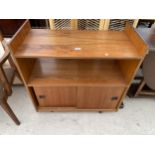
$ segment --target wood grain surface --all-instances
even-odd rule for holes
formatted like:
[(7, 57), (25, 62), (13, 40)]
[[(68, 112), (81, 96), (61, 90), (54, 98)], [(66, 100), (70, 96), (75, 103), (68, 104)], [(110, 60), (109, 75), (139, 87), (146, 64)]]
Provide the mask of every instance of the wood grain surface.
[(82, 86), (86, 85), (89, 86), (100, 86), (104, 85), (113, 86), (113, 85), (124, 86), (127, 84), (124, 78), (122, 73), (119, 68), (117, 63), (113, 60), (64, 60), (41, 58), (43, 59), (37, 59), (33, 68), (33, 70), (31, 73), (31, 77), (29, 78), (28, 85), (31, 86)]
[(140, 55), (139, 55), (137, 50), (133, 44), (125, 33), (126, 32), (104, 31), (86, 31), (72, 30), (74, 31), (66, 30), (49, 30), (31, 29), (27, 36), (22, 44), (15, 53), (15, 57), (43, 57), (66, 58), (121, 58), (119, 59), (128, 58), (140, 58)]

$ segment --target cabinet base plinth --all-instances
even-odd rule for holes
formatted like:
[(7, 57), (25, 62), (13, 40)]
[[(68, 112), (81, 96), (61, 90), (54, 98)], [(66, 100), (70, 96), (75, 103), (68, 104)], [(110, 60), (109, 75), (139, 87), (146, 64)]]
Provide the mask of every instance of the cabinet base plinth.
[(37, 112), (101, 112), (99, 113), (104, 112), (115, 112), (118, 110), (116, 109), (80, 109), (72, 107), (38, 107), (37, 110)]

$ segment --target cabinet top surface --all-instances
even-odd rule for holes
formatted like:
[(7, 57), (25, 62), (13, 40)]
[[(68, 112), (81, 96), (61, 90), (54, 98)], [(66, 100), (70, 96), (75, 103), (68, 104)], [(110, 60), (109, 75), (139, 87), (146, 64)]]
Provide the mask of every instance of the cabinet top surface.
[(137, 58), (141, 57), (138, 54), (137, 50), (124, 31), (91, 31), (85, 30), (87, 31), (72, 30), (74, 31), (68, 30), (58, 30), (38, 29), (31, 29), (29, 33), (27, 35), (23, 42), (18, 48), (18, 49), (15, 54), (15, 57), (44, 57), (67, 58)]

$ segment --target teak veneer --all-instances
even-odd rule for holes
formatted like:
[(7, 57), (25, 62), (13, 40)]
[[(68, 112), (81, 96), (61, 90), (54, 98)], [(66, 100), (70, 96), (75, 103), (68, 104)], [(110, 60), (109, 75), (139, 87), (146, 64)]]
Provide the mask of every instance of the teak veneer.
[(17, 32), (10, 42), (10, 46), (12, 54), (25, 85), (37, 111), (117, 111), (124, 98), (133, 78), (143, 59), (147, 52), (147, 46), (134, 29), (127, 24), (125, 31), (97, 31), (61, 30), (51, 30), (31, 29), (28, 19), (26, 21)]
[[(124, 31), (116, 32), (118, 31), (94, 31), (86, 30), (88, 31), (72, 30), (55, 30), (43, 29), (31, 29), (22, 44), (23, 45), (19, 47), (15, 53), (15, 57), (20, 58), (24, 57), (25, 58), (41, 57), (64, 58), (77, 58), (81, 59), (88, 58), (122, 58), (120, 59), (127, 58), (141, 58), (142, 55), (140, 55), (133, 44), (128, 37)], [(80, 48), (80, 50), (76, 50), (76, 48)]]
[(101, 86), (106, 85), (110, 86), (116, 85), (120, 86), (124, 86), (128, 83), (123, 79), (122, 74), (119, 70), (118, 66), (116, 61), (110, 60), (106, 61), (98, 60), (99, 61), (93, 60), (69, 60), (47, 59), (41, 58), (43, 59), (36, 60), (30, 77), (28, 81), (28, 86), (80, 86), (91, 86), (92, 84), (97, 86)]

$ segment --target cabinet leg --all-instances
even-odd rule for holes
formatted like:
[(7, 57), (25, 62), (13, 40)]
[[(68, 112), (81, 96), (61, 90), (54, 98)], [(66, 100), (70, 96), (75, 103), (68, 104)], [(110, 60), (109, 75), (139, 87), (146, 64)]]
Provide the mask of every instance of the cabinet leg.
[(102, 113), (102, 111), (99, 111), (99, 113)]
[(124, 103), (122, 102), (119, 108), (122, 109), (124, 108)]

